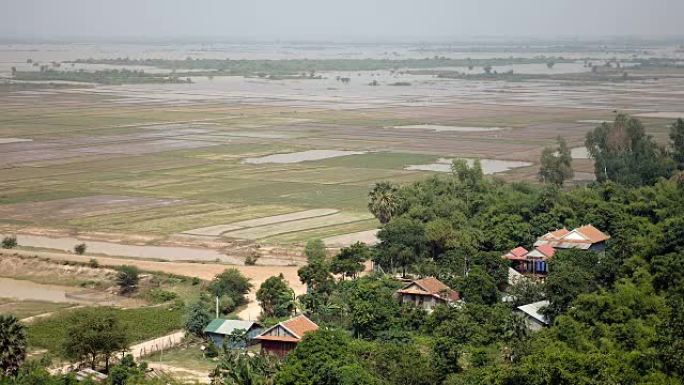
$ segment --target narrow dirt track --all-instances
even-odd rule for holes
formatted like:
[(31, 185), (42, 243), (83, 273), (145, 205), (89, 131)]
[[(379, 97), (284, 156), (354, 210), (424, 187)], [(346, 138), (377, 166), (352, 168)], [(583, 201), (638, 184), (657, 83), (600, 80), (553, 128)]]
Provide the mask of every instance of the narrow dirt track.
[(229, 268), (235, 268), (252, 281), (253, 288), (248, 295), (250, 302), (238, 315), (244, 319), (254, 319), (260, 314), (260, 308), (255, 301), (255, 294), (261, 284), (270, 277), (282, 273), (296, 294), (304, 294), (305, 286), (299, 280), (297, 273), (298, 267), (294, 266), (248, 266), (211, 263), (165, 262), (97, 256), (77, 255), (67, 253), (23, 250), (10, 250), (0, 251), (0, 255), (12, 255), (31, 256), (61, 261), (70, 261), (86, 263), (93, 259), (97, 260), (100, 265), (111, 267), (126, 265), (133, 265), (142, 270), (160, 272), (190, 277), (195, 277), (205, 280), (210, 280), (220, 273)]

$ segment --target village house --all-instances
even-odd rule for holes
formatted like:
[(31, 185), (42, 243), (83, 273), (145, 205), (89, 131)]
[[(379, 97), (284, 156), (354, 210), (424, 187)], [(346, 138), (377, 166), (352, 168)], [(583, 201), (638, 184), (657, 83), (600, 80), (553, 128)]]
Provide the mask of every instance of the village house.
[(547, 317), (540, 313), (541, 309), (549, 305), (549, 301), (544, 300), (524, 305), (517, 307), (516, 312), (524, 315), (526, 322), (527, 326), (530, 330), (535, 331), (541, 330), (544, 327), (549, 325)]
[(526, 276), (541, 278), (545, 277), (548, 273), (548, 262), (554, 255), (557, 249), (576, 249), (594, 251), (604, 251), (606, 242), (610, 237), (590, 224), (576, 228), (571, 231), (565, 228), (560, 229), (549, 232), (538, 238), (534, 245), (534, 249), (528, 250), (523, 247), (516, 247), (501, 257), (510, 261), (513, 269)]
[(460, 296), (458, 292), (452, 289), (434, 277), (422, 278), (424, 279), (415, 280), (396, 292), (397, 297), (401, 303), (411, 303), (418, 307), (431, 311), (438, 305), (443, 304), (450, 304), (459, 300)]
[(547, 245), (557, 249), (577, 249), (595, 251), (601, 251), (605, 250), (606, 242), (611, 237), (590, 224), (576, 228), (571, 231), (564, 228), (549, 232), (538, 238), (534, 245), (537, 246)]
[(267, 329), (263, 333), (253, 338), (261, 344), (261, 348), (262, 354), (270, 354), (282, 357), (286, 356), (290, 351), (294, 350), (305, 334), (311, 332), (318, 330), (319, 326), (304, 315), (301, 315), (279, 323)]
[[(251, 321), (235, 320), (213, 319), (203, 330), (205, 336), (213, 342), (217, 346), (221, 347), (225, 342), (229, 348), (245, 348), (253, 338), (260, 334), (263, 330), (262, 325), (256, 322)], [(244, 337), (244, 341), (228, 341), (227, 337), (239, 332)]]
[(548, 245), (540, 245), (529, 251), (523, 247), (518, 247), (510, 251), (502, 257), (512, 262), (511, 263), (512, 268), (519, 273), (524, 275), (539, 276), (545, 276), (548, 272), (548, 260), (552, 258), (555, 253), (555, 249)]

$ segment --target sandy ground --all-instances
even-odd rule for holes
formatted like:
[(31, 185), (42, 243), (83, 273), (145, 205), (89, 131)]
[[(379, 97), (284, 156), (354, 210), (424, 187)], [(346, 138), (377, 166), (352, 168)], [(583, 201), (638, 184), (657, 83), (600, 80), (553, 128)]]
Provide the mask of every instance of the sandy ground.
[(43, 252), (20, 250), (13, 250), (9, 251), (0, 251), (0, 256), (17, 254), (24, 256), (33, 256), (63, 261), (87, 262), (95, 258), (101, 266), (110, 266), (133, 265), (142, 270), (151, 271), (156, 271), (190, 277), (195, 277), (205, 280), (211, 280), (218, 274), (229, 268), (235, 268), (251, 280), (254, 289), (248, 295), (250, 302), (238, 315), (244, 319), (255, 319), (260, 314), (260, 308), (255, 299), (255, 294), (261, 284), (268, 278), (282, 273), (285, 278), (297, 295), (305, 293), (306, 288), (299, 280), (297, 273), (298, 267), (294, 266), (248, 266), (211, 263), (165, 262), (106, 257), (83, 255), (82, 256), (57, 252)]

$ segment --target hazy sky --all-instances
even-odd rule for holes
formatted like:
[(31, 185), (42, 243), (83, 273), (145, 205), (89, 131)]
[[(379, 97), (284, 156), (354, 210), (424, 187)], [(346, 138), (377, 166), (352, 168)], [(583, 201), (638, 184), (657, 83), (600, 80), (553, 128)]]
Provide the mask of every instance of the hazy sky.
[(0, 37), (202, 37), (306, 39), (311, 40), (341, 38), (372, 39), (490, 36), (533, 36), (537, 37), (642, 35), (647, 36), (684, 36), (684, 0), (240, 0), (0, 0)]

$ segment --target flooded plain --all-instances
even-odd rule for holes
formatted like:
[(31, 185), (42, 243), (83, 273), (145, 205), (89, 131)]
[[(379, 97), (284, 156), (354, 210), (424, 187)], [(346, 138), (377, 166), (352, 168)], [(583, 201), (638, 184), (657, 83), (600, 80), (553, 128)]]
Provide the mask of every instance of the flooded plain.
[(271, 163), (282, 164), (288, 164), (299, 163), (307, 161), (313, 161), (326, 159), (354, 155), (358, 155), (365, 154), (365, 151), (326, 150), (310, 150), (299, 152), (276, 154), (260, 157), (247, 158), (243, 160), (243, 163), (248, 164), (267, 164)]
[[(509, 171), (516, 168), (527, 167), (531, 166), (533, 163), (527, 162), (492, 159), (480, 159), (481, 166), (484, 174), (489, 175), (497, 173)], [(450, 173), (453, 159), (445, 158), (440, 158), (435, 163), (418, 165), (411, 165), (405, 168), (406, 170), (413, 171), (429, 171)], [(471, 167), (474, 163), (475, 159), (461, 158), (467, 161)]]

